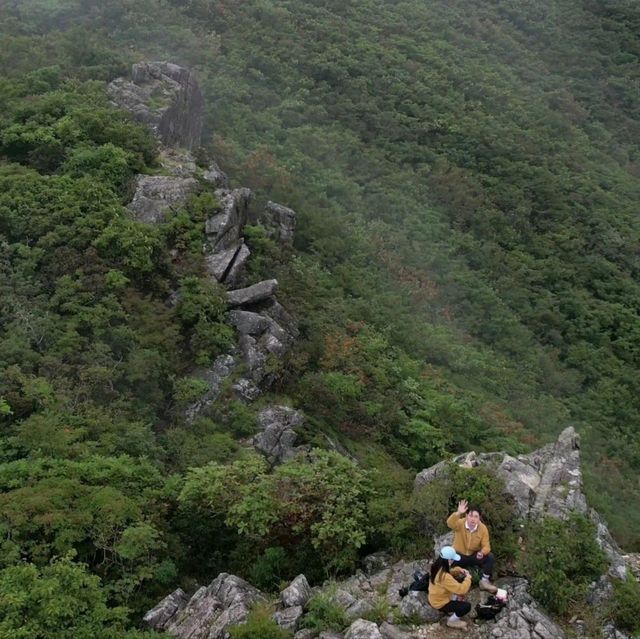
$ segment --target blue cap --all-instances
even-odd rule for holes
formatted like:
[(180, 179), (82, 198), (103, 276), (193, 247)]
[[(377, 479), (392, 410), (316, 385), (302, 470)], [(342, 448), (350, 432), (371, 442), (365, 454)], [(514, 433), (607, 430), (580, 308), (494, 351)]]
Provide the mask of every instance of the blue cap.
[(449, 560), (459, 561), (461, 558), (459, 554), (455, 550), (452, 546), (444, 546), (440, 551), (440, 557)]

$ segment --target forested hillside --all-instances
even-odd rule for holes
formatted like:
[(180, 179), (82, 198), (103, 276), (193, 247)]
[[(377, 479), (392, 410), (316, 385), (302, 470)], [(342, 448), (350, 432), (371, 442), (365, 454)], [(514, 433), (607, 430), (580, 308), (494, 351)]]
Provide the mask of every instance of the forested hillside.
[[(524, 452), (551, 440), (568, 424), (581, 433), (588, 497), (625, 549), (640, 550), (640, 148), (640, 5), (628, 0), (546, 2), (418, 0), (28, 0), (0, 7), (0, 260), (0, 589), (13, 595), (0, 601), (0, 615), (14, 614), (6, 636), (27, 616), (55, 629), (69, 610), (66, 591), (87, 620), (86, 632), (124, 633), (154, 599), (171, 588), (234, 570), (267, 589), (304, 568), (312, 579), (350, 569), (363, 552), (385, 548), (400, 553), (428, 548), (410, 490), (415, 471), (464, 450)], [(130, 219), (125, 209), (135, 173), (157, 173), (157, 145), (149, 131), (109, 104), (105, 85), (142, 59), (172, 60), (196, 71), (206, 99), (206, 140), (198, 155), (215, 158), (236, 185), (253, 189), (255, 210), (270, 198), (299, 213), (294, 250), (284, 254), (256, 227), (249, 230), (250, 278), (278, 277), (281, 303), (295, 313), (302, 335), (285, 362), (274, 366), (272, 397), (307, 414), (306, 442), (317, 447), (306, 464), (293, 460), (272, 472), (240, 442), (254, 431), (256, 409), (224, 396), (207, 417), (188, 425), (183, 413), (195, 390), (188, 371), (211, 362), (232, 340), (222, 289), (206, 278), (201, 249), (204, 221), (218, 203), (205, 185), (170, 222), (152, 227)], [(38, 582), (53, 602), (35, 614), (28, 594)], [(324, 519), (318, 505), (340, 495), (350, 507)], [(358, 465), (324, 449), (327, 435), (352, 455)], [(299, 500), (286, 501), (283, 486), (294, 487)], [(175, 290), (181, 294), (177, 307), (164, 303)]]

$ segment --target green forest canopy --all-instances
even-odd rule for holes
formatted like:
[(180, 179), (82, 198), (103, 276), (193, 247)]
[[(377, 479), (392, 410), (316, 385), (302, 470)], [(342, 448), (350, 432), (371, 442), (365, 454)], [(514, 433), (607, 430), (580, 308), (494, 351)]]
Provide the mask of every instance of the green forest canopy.
[[(604, 515), (621, 545), (640, 549), (639, 226), (639, 102), (640, 8), (633, 2), (476, 2), (244, 0), (34, 1), (7, 5), (1, 19), (0, 220), (2, 316), (0, 320), (0, 436), (1, 566), (8, 568), (25, 559), (44, 570), (62, 570), (52, 559), (70, 553), (101, 578), (108, 601), (141, 610), (182, 579), (211, 577), (216, 570), (234, 568), (269, 584), (283, 549), (295, 548), (288, 571), (313, 561), (315, 509), (307, 510), (297, 535), (286, 535), (277, 520), (247, 534), (236, 511), (254, 460), (243, 457), (238, 440), (252, 432), (254, 409), (226, 401), (190, 428), (180, 412), (196, 388), (185, 377), (194, 361), (208, 362), (230, 342), (221, 291), (204, 277), (200, 252), (202, 222), (217, 206), (206, 188), (167, 224), (152, 228), (130, 220), (123, 210), (135, 171), (155, 171), (155, 144), (148, 132), (108, 105), (104, 85), (139, 59), (169, 59), (195, 69), (208, 101), (206, 147), (237, 184), (254, 188), (256, 205), (271, 198), (299, 211), (295, 255), (283, 255), (255, 228), (247, 233), (254, 252), (251, 277), (278, 276), (281, 302), (298, 313), (302, 339), (279, 373), (273, 398), (303, 408), (309, 419), (308, 442), (319, 445), (322, 431), (338, 436), (372, 474), (357, 478), (352, 506), (376, 519), (344, 533), (354, 542), (326, 560), (335, 569), (346, 569), (360, 550), (399, 545), (392, 526), (413, 472), (449, 454), (471, 449), (521, 452), (549, 441), (569, 423), (581, 433), (588, 501)], [(195, 478), (220, 476), (240, 490), (236, 504), (210, 512), (185, 508)], [(263, 481), (249, 510), (274, 512), (278, 480), (312, 486), (323, 459), (305, 469), (294, 465)], [(343, 492), (357, 470), (344, 467), (318, 499)], [(172, 290), (180, 290), (182, 303), (172, 310), (163, 303)], [(100, 625), (117, 624), (100, 613)]]

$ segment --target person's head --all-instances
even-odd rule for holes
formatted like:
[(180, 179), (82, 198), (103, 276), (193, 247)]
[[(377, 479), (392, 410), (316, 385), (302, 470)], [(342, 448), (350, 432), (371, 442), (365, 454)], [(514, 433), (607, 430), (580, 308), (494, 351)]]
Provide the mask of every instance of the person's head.
[(430, 581), (434, 584), (436, 575), (442, 570), (445, 572), (449, 573), (451, 565), (456, 561), (460, 561), (460, 556), (452, 546), (445, 546), (440, 549), (437, 559), (432, 564), (430, 572)]
[(469, 528), (475, 528), (481, 521), (481, 514), (480, 510), (477, 506), (473, 505), (469, 505), (466, 514), (466, 523)]

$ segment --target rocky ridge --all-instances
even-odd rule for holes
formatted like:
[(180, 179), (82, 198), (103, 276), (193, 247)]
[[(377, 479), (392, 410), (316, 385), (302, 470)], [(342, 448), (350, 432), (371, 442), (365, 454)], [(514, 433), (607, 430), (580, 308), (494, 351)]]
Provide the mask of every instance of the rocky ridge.
[[(362, 569), (350, 578), (322, 589), (310, 588), (304, 575), (300, 575), (280, 594), (273, 617), (277, 624), (291, 631), (296, 639), (421, 639), (454, 636), (454, 632), (441, 623), (441, 614), (429, 606), (424, 592), (411, 592), (402, 598), (398, 591), (412, 581), (414, 571), (427, 569), (431, 558), (392, 563), (383, 552), (366, 558)], [(556, 441), (530, 454), (514, 458), (504, 453), (477, 454), (469, 453), (457, 457), (453, 462), (466, 466), (488, 465), (505, 480), (508, 494), (512, 495), (521, 515), (535, 517), (544, 514), (556, 517), (565, 517), (572, 512), (593, 513), (587, 510), (581, 483), (579, 440), (573, 429), (565, 429)], [(507, 605), (494, 621), (470, 623), (464, 636), (475, 639), (566, 639), (566, 632), (542, 611), (528, 592), (526, 579), (511, 577), (497, 580), (497, 584), (510, 592)], [(195, 622), (187, 597), (179, 590), (168, 596), (145, 616), (146, 624), (157, 630), (163, 630), (180, 639), (226, 639), (230, 634), (217, 623), (214, 629), (209, 619), (202, 616)], [(340, 632), (332, 631), (319, 632), (303, 628), (306, 606), (311, 595), (323, 591), (345, 610), (349, 626)], [(593, 601), (601, 605), (611, 592), (610, 578), (621, 576), (627, 564), (608, 534), (598, 531), (599, 539), (610, 552), (610, 571), (592, 586)], [(448, 465), (443, 462), (418, 474), (415, 484), (418, 488), (447, 472)], [(629, 639), (627, 635), (608, 625), (602, 630), (605, 639)], [(589, 639), (589, 633), (577, 618), (572, 625), (573, 636)], [(467, 597), (473, 606), (487, 596), (474, 588)], [(191, 618), (191, 634), (182, 633), (179, 628), (186, 618)], [(434, 544), (439, 547), (446, 539), (439, 537)], [(254, 597), (252, 589), (247, 588), (246, 597)], [(295, 423), (295, 415), (288, 416)], [(380, 620), (381, 610), (386, 612)]]
[[(238, 337), (236, 345), (206, 368), (193, 370), (192, 375), (205, 382), (207, 389), (184, 413), (188, 424), (206, 413), (229, 381), (236, 396), (246, 403), (254, 401), (273, 381), (272, 361), (283, 357), (291, 347), (298, 334), (295, 320), (275, 298), (279, 283), (275, 279), (253, 282), (246, 281), (245, 267), (251, 254), (244, 238), (244, 228), (250, 217), (251, 191), (247, 188), (231, 189), (226, 175), (212, 159), (205, 170), (198, 169), (192, 150), (200, 146), (204, 103), (197, 80), (190, 70), (168, 62), (143, 62), (132, 66), (131, 77), (113, 80), (108, 90), (114, 104), (131, 112), (136, 119), (148, 125), (158, 140), (160, 147), (159, 159), (162, 175), (136, 175), (135, 192), (127, 208), (136, 220), (150, 224), (161, 224), (185, 203), (189, 196), (202, 190), (203, 186), (214, 189), (220, 207), (206, 220), (204, 231), (206, 238), (203, 248), (207, 271), (214, 281), (226, 287), (229, 310), (226, 321), (235, 328)], [(258, 417), (259, 434), (252, 443), (274, 463), (290, 457), (296, 450), (293, 446), (295, 436), (285, 407), (274, 407), (271, 412), (284, 418), (281, 424)], [(253, 217), (280, 246), (289, 247), (293, 240), (296, 212), (278, 203), (268, 202), (263, 211), (254, 213)], [(177, 292), (169, 298), (168, 304), (175, 305), (178, 300)]]

